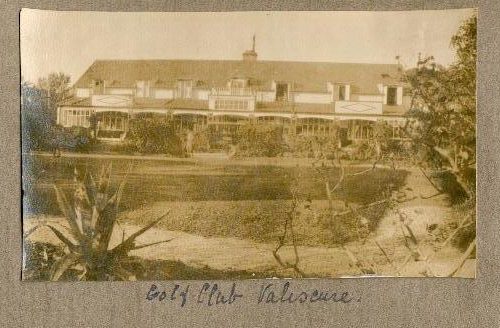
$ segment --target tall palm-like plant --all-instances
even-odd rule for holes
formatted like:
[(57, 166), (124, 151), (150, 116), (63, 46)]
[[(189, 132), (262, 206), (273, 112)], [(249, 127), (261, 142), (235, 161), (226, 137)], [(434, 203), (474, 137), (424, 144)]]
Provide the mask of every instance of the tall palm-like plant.
[(120, 203), (126, 182), (126, 176), (113, 193), (110, 189), (111, 165), (101, 169), (98, 181), (94, 180), (92, 174), (87, 173), (81, 179), (75, 169), (75, 180), (76, 186), (72, 205), (68, 200), (64, 192), (58, 187), (54, 185), (58, 205), (64, 215), (70, 228), (66, 232), (49, 224), (45, 225), (69, 248), (67, 254), (55, 262), (51, 275), (51, 280), (59, 280), (65, 272), (71, 269), (79, 269), (82, 273), (78, 276), (82, 280), (135, 280), (135, 276), (124, 267), (130, 259), (128, 252), (171, 240), (167, 240), (143, 245), (136, 245), (136, 238), (154, 226), (169, 213), (164, 214), (128, 237), (123, 239), (117, 246), (110, 248), (111, 237), (117, 218)]

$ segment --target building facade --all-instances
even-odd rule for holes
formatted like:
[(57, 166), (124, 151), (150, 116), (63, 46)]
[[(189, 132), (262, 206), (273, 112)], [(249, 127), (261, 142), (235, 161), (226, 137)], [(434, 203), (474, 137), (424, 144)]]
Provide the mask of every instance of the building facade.
[(241, 125), (251, 122), (258, 124), (280, 124), (286, 133), (327, 136), (334, 131), (333, 126), (339, 127), (343, 143), (370, 138), (372, 123), (382, 120), (388, 122), (393, 128), (393, 138), (399, 138), (398, 132), (405, 122), (404, 115), (408, 108), (410, 100), (402, 78), (402, 68), (397, 64), (369, 64), (273, 61), (259, 61), (254, 46), (252, 50), (244, 51), (242, 60), (96, 60), (73, 86), (73, 96), (60, 104), (56, 122), (64, 127), (90, 127), (91, 120), (95, 119), (98, 139), (120, 141), (126, 137), (130, 120), (136, 118), (155, 116), (173, 119), (179, 129), (195, 131), (209, 129), (221, 138), (230, 138)]

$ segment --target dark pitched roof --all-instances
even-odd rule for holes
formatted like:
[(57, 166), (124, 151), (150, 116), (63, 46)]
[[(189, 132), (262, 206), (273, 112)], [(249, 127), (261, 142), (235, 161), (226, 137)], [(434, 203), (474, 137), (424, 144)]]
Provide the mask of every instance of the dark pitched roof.
[(294, 82), (294, 90), (316, 92), (327, 92), (327, 82), (343, 82), (352, 83), (352, 93), (359, 93), (374, 94), (378, 93), (377, 84), (382, 83), (394, 83), (399, 82), (401, 73), (396, 64), (333, 63), (319, 62), (260, 61), (253, 62), (238, 60), (96, 60), (75, 84), (75, 87), (88, 88), (93, 80), (113, 81), (115, 85), (133, 87), (136, 80), (149, 80), (160, 86), (172, 86), (172, 82), (178, 79), (192, 79), (200, 82), (208, 87), (220, 87), (225, 86), (228, 80), (235, 77), (244, 77), (249, 78), (254, 87), (264, 90), (270, 90), (272, 81), (283, 81)]

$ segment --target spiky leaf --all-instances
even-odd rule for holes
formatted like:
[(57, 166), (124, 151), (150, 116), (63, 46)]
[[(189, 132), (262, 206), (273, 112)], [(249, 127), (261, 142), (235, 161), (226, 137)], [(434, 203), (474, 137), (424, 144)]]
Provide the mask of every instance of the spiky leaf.
[(77, 219), (76, 214), (73, 208), (69, 204), (63, 191), (59, 189), (55, 184), (54, 188), (56, 195), (56, 199), (59, 207), (61, 211), (64, 215), (70, 226), (72, 235), (75, 237), (78, 242), (81, 242), (83, 239), (82, 231), (80, 229), (77, 223)]
[(73, 252), (78, 252), (79, 249), (78, 249), (77, 245), (73, 244), (64, 234), (54, 227), (50, 225), (47, 225), (48, 228), (52, 230), (57, 237)]
[(85, 190), (87, 194), (87, 196), (89, 200), (90, 206), (94, 206), (96, 202), (97, 194), (97, 187), (95, 183), (94, 179), (91, 173), (87, 173), (84, 178)]
[(64, 273), (74, 265), (81, 260), (81, 255), (76, 253), (69, 253), (63, 257), (55, 263), (53, 272), (51, 276), (51, 280), (54, 281), (58, 281)]
[(116, 207), (112, 204), (108, 204), (99, 214), (95, 229), (95, 234), (99, 237), (98, 242), (98, 249), (101, 251), (106, 251), (108, 248), (108, 246), (115, 223), (117, 214)]
[(125, 254), (129, 252), (131, 250), (135, 248), (135, 239), (153, 227), (163, 219), (169, 214), (169, 210), (168, 212), (156, 219), (130, 236), (123, 242), (121, 243), (112, 250), (112, 252), (116, 254), (120, 253)]

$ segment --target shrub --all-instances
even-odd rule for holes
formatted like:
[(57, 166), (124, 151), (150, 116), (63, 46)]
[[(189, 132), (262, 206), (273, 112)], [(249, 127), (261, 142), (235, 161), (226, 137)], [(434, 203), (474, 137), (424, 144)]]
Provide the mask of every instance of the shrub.
[(369, 159), (376, 158), (376, 149), (373, 141), (369, 140), (361, 140), (355, 142), (348, 146), (343, 149), (344, 153), (343, 155), (344, 159), (355, 160), (365, 160)]
[(194, 134), (193, 143), (192, 147), (194, 152), (205, 152), (210, 151), (210, 136), (209, 131), (210, 130), (206, 129), (204, 130), (195, 132)]
[(317, 136), (295, 135), (287, 136), (286, 141), (287, 148), (294, 156), (315, 158), (320, 157), (324, 157), (328, 158), (337, 150), (338, 146), (338, 140), (335, 135), (325, 136)]
[(468, 199), (467, 201), (454, 207), (453, 214), (454, 214), (455, 222), (460, 222), (468, 217), (470, 218), (468, 223), (464, 224), (462, 228), (458, 231), (456, 236), (452, 243), (452, 244), (465, 251), (470, 244), (476, 237), (476, 206), (475, 199)]
[(126, 137), (126, 141), (132, 150), (143, 153), (157, 153), (168, 154), (176, 156), (183, 156), (184, 154), (183, 144), (181, 139), (175, 132), (175, 127), (171, 122), (160, 119), (150, 118), (146, 119), (130, 120), (130, 127)]
[(236, 156), (256, 156), (275, 157), (282, 154), (286, 149), (283, 137), (283, 128), (279, 126), (262, 125), (252, 124), (248, 124), (241, 127), (238, 131), (235, 139), (237, 144)]
[(444, 222), (444, 224), (439, 226), (437, 230), (438, 241), (442, 243), (448, 238), (452, 238), (450, 243), (464, 252), (470, 244), (476, 237), (476, 203), (474, 197), (458, 204), (455, 204)]
[(55, 147), (80, 152), (87, 152), (93, 150), (97, 143), (97, 140), (93, 137), (89, 128), (79, 127), (72, 127), (68, 129), (64, 128), (57, 128), (58, 140), (56, 145), (54, 145)]

